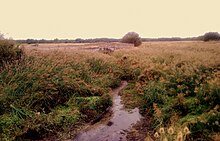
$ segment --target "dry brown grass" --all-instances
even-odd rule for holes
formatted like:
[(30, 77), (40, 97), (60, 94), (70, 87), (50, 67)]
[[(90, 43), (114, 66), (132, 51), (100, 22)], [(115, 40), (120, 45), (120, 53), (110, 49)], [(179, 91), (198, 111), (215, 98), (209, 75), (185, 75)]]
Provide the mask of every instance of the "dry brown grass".
[(117, 57), (125, 56), (130, 57), (135, 60), (140, 64), (147, 66), (151, 66), (152, 60), (152, 58), (164, 58), (167, 60), (172, 60), (174, 63), (188, 61), (192, 63), (207, 65), (211, 65), (220, 64), (220, 42), (188, 42), (184, 41), (186, 42), (146, 42), (142, 44), (139, 48), (134, 48), (127, 50), (121, 50), (117, 51), (114, 55)]
[(28, 48), (43, 50), (55, 50), (53, 49), (60, 50), (66, 49), (71, 50), (76, 50), (74, 49), (81, 50), (81, 49), (85, 50), (87, 49), (91, 51), (92, 49), (107, 48), (130, 48), (134, 46), (131, 44), (126, 43), (112, 42), (109, 43), (105, 42), (98, 42), (96, 43), (50, 43), (34, 44), (24, 44), (23, 46), (27, 47)]
[[(123, 58), (127, 58), (128, 60), (134, 67), (149, 68), (155, 67), (155, 61), (165, 61), (169, 63), (169, 65), (175, 65), (182, 62), (189, 62), (193, 65), (200, 65), (202, 64), (206, 66), (220, 64), (220, 42), (204, 42), (196, 41), (198, 42), (184, 41), (180, 41), (176, 42), (147, 42), (143, 43), (140, 47), (136, 48), (127, 45), (122, 43), (83, 43), (59, 44), (40, 44), (37, 48), (32, 45), (24, 45), (26, 52), (26, 54), (34, 56), (48, 57), (52, 59), (60, 62), (64, 62), (74, 60), (78, 62), (83, 62), (90, 58), (96, 58), (101, 59), (107, 61), (112, 61), (116, 63)], [(112, 55), (105, 54), (101, 53), (96, 50), (85, 50), (94, 46), (103, 47), (108, 46), (112, 47), (112, 46), (117, 48)]]
[(53, 48), (55, 49), (46, 49), (44, 50), (36, 48), (30, 48), (27, 46), (25, 46), (25, 51), (28, 56), (42, 57), (44, 58), (46, 57), (53, 60), (54, 61), (63, 62), (73, 61), (74, 59), (74, 62), (78, 62), (78, 63), (82, 62), (82, 63), (91, 58), (95, 58), (104, 60), (109, 61), (114, 60), (114, 57), (102, 53), (96, 52), (92, 52), (88, 50), (74, 49), (63, 48), (61, 49)]

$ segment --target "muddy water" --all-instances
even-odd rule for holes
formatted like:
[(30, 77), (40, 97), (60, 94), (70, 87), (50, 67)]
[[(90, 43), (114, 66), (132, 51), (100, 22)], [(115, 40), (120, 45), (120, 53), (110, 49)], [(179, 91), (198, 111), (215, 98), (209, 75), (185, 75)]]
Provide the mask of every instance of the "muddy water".
[(126, 141), (126, 131), (128, 131), (130, 127), (138, 121), (140, 120), (141, 116), (139, 113), (139, 110), (140, 109), (136, 108), (130, 111), (128, 111), (123, 108), (123, 104), (121, 102), (121, 96), (118, 95), (118, 93), (127, 85), (127, 81), (123, 81), (120, 87), (116, 88), (117, 89), (112, 90), (113, 98), (112, 115), (108, 120), (103, 123), (97, 123), (96, 125), (92, 125), (89, 129), (84, 131), (77, 136), (74, 140), (75, 141)]

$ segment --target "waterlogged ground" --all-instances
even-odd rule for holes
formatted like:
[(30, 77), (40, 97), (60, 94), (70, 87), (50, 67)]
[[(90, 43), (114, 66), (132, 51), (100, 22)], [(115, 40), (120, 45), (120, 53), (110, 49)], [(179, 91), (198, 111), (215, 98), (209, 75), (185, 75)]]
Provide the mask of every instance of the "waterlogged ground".
[(139, 114), (139, 110), (140, 109), (136, 108), (130, 111), (125, 110), (122, 103), (121, 102), (121, 98), (122, 97), (117, 94), (125, 87), (126, 87), (127, 83), (126, 81), (123, 81), (120, 87), (117, 88), (112, 90), (113, 100), (113, 105), (111, 110), (112, 114), (113, 115), (109, 118), (111, 119), (105, 119), (107, 120), (102, 122), (91, 126), (80, 133), (73, 141), (121, 141), (125, 141), (126, 139), (127, 131), (136, 123), (140, 120), (142, 116)]

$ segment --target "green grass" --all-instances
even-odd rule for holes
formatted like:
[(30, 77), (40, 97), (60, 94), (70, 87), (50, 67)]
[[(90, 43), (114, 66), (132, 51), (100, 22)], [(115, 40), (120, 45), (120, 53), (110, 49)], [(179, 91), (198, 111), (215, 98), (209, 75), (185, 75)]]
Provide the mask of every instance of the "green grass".
[[(219, 77), (215, 73), (220, 71), (218, 66), (209, 67), (201, 66), (196, 67), (187, 65), (187, 67), (181, 67), (177, 66), (174, 68), (170, 68), (163, 71), (160, 69), (162, 68), (151, 70), (151, 72), (158, 72), (156, 73), (145, 73), (149, 76), (142, 75), (138, 81), (134, 82), (134, 84), (137, 83), (135, 87), (131, 87), (130, 90), (134, 92), (138, 95), (139, 90), (139, 97), (142, 97), (142, 100), (139, 100), (140, 104), (139, 105), (143, 114), (147, 114), (152, 116), (153, 120), (151, 124), (152, 130), (156, 130), (161, 127), (180, 126), (183, 128), (185, 127), (189, 127), (191, 134), (186, 138), (189, 140), (202, 139), (210, 139), (216, 132), (216, 134), (220, 132), (220, 127), (219, 123), (220, 117), (220, 92)], [(135, 97), (131, 95), (131, 99)], [(154, 75), (150, 77), (149, 74)], [(129, 92), (123, 91), (127, 94)]]
[[(37, 137), (38, 133), (41, 139), (44, 135), (44, 134), (55, 133), (59, 131), (66, 130), (67, 126), (72, 126), (80, 122), (88, 122), (92, 120), (101, 113), (108, 107), (111, 105), (111, 97), (108, 95), (111, 84), (111, 77), (106, 78), (102, 76), (97, 76), (94, 74), (100, 74), (93, 67), (85, 68), (91, 64), (84, 65), (74, 64), (75, 62), (59, 64), (51, 60), (34, 57), (27, 57), (22, 64), (14, 64), (8, 65), (7, 69), (2, 70), (0, 74), (0, 88), (1, 86), (0, 95), (1, 95), (0, 100), (0, 119), (1, 117), (0, 126), (1, 135), (0, 136), (1, 140), (13, 140), (22, 137), (26, 137), (30, 131), (34, 131)], [(100, 81), (107, 85), (110, 87), (96, 85)], [(82, 72), (81, 68), (86, 71)], [(92, 78), (96, 77), (96, 79)]]

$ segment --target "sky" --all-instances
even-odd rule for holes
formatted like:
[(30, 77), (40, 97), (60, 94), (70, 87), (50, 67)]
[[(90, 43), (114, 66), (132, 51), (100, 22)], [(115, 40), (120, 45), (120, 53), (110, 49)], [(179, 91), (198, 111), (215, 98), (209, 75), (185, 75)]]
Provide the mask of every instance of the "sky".
[(34, 39), (53, 39), (57, 38), (62, 39), (89, 38), (100, 38), (104, 37), (113, 38), (120, 38), (128, 32), (133, 31), (138, 33), (142, 37), (148, 38), (171, 37), (189, 37), (198, 36), (208, 32), (220, 32), (220, 0), (0, 0), (0, 33), (4, 33), (6, 37), (11, 37), (15, 39), (25, 39), (29, 38)]

